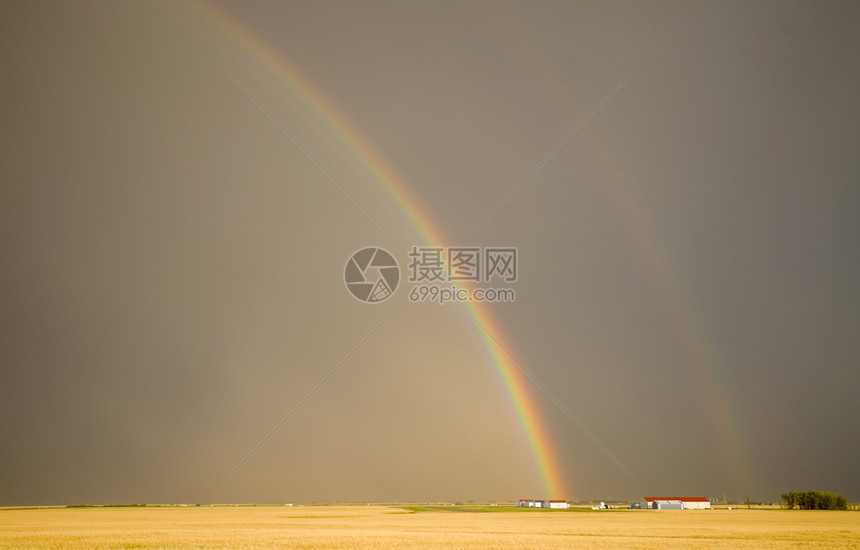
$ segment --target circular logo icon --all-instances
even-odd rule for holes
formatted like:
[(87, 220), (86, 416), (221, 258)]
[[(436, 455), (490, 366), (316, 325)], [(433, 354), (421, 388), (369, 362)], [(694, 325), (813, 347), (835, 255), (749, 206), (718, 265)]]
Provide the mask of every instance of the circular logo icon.
[(398, 286), (400, 273), (398, 264), (392, 255), (384, 249), (376, 247), (368, 247), (357, 251), (350, 257), (345, 266), (344, 279), (347, 288), (354, 297), (366, 303), (376, 303), (384, 301), (392, 295)]

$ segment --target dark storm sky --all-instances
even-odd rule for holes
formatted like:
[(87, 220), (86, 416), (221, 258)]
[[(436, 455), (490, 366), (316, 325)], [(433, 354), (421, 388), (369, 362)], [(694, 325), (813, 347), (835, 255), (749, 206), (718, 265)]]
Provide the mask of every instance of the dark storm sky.
[[(361, 160), (368, 145), (398, 174), (421, 211), (453, 245), (518, 247), (520, 266), (516, 302), (487, 305), (506, 347), (635, 474), (633, 483), (548, 398), (531, 387), (563, 473), (566, 498), (635, 498), (649, 492), (773, 500), (791, 488), (834, 490), (860, 500), (856, 460), (860, 427), (860, 132), (858, 6), (850, 2), (337, 3), (6, 2), (0, 8), (0, 141), (0, 505), (141, 502), (476, 500), (540, 496), (544, 490), (517, 416), (463, 306), (409, 303), (406, 282), (388, 302), (368, 306), (348, 295), (342, 280), (346, 258), (364, 246), (383, 246), (405, 267), (409, 247), (422, 244), (411, 217)], [(291, 67), (364, 136), (365, 143), (349, 142), (279, 71), (228, 29), (241, 29)], [(224, 477), (303, 397), (385, 318), (389, 319), (234, 476)], [(386, 234), (230, 79), (232, 73), (387, 230)], [(471, 230), (587, 116), (585, 122), (474, 235)], [(208, 15), (215, 11), (231, 21), (226, 28)], [(623, 86), (588, 116), (629, 75)]]

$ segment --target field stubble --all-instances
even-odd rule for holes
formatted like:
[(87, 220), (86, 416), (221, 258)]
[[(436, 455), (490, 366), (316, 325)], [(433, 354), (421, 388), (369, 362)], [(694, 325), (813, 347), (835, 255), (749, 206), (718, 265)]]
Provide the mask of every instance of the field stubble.
[(605, 511), (593, 512), (537, 511), (522, 512), (504, 511), (466, 513), (438, 510), (415, 513), (404, 508), (372, 506), (224, 507), (77, 508), (11, 509), (0, 510), (0, 549), (54, 548), (246, 548), (250, 549), (291, 548), (512, 548), (651, 548), (860, 548), (860, 513), (848, 512), (757, 510), (666, 511)]

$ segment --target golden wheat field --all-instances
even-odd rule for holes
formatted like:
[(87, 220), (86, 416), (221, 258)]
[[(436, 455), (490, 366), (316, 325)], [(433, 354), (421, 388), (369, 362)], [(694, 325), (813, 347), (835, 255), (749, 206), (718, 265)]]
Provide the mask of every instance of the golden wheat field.
[(860, 513), (766, 510), (654, 511), (496, 511), (443, 510), (415, 511), (406, 508), (379, 506), (222, 507), (70, 508), (0, 509), (0, 549), (58, 548), (246, 548), (251, 549), (296, 548), (320, 549), (339, 548), (541, 548), (606, 548), (610, 549), (661, 548), (860, 548)]

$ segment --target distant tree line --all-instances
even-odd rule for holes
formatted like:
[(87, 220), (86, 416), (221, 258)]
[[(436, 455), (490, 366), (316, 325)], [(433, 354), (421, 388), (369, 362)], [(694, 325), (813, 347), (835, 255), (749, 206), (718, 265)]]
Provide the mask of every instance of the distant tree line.
[(845, 496), (833, 492), (811, 491), (791, 491), (780, 496), (788, 509), (817, 510), (847, 510), (847, 500)]

